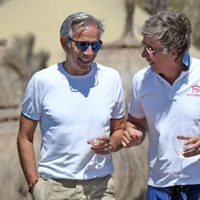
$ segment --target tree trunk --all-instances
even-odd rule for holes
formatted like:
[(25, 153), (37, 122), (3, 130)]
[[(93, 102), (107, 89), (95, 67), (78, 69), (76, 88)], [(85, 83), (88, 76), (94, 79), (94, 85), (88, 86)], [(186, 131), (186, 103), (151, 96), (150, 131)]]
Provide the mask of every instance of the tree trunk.
[(140, 47), (140, 44), (135, 38), (133, 31), (134, 26), (133, 23), (135, 7), (135, 0), (125, 0), (126, 16), (125, 27), (124, 32), (121, 38), (117, 41), (111, 44), (105, 45), (104, 44), (104, 48), (114, 48), (112, 47), (121, 48), (136, 48)]
[(159, 11), (166, 10), (168, 9), (169, 5), (169, 0), (149, 0), (149, 12), (152, 16), (153, 15), (159, 12)]

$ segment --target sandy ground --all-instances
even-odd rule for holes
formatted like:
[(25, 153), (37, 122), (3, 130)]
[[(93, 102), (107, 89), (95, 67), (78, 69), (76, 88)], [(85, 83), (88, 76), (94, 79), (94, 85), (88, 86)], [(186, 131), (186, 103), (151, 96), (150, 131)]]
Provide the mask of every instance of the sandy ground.
[[(115, 41), (120, 38), (123, 32), (124, 25), (125, 21), (125, 13), (124, 0), (58, 0), (60, 1), (52, 0), (7, 0), (9, 1), (0, 7), (0, 23), (1, 27), (0, 38), (7, 38), (9, 41), (13, 36), (20, 35), (24, 35), (30, 32), (36, 36), (35, 51), (42, 50), (48, 51), (51, 54), (48, 64), (52, 64), (64, 59), (64, 55), (62, 50), (60, 46), (59, 37), (59, 28), (66, 16), (75, 12), (82, 11), (87, 12), (94, 15), (103, 21), (106, 27), (106, 31), (103, 37), (104, 44)], [(134, 17), (134, 32), (137, 39), (141, 40), (141, 36), (137, 33), (139, 29), (148, 16), (144, 11), (137, 7), (136, 6)], [(200, 53), (193, 49), (191, 51), (192, 55), (196, 57), (200, 57)]]
[[(9, 1), (0, 7), (0, 23), (1, 27), (0, 38), (5, 38), (9, 40), (17, 35), (24, 35), (30, 32), (36, 36), (35, 49), (36, 51), (40, 50), (44, 50), (50, 52), (51, 56), (49, 60), (48, 64), (52, 64), (64, 58), (63, 52), (60, 46), (59, 37), (59, 29), (63, 21), (68, 15), (78, 11), (82, 11), (87, 12), (94, 15), (103, 21), (106, 28), (106, 32), (104, 33), (103, 38), (104, 43), (112, 42), (120, 38), (123, 32), (124, 25), (125, 21), (125, 15), (124, 0), (61, 0), (57, 1), (53, 0), (7, 0)], [(135, 29), (134, 27), (135, 36), (140, 39), (140, 35), (138, 34), (138, 30), (141, 25), (147, 17), (147, 16), (142, 10), (137, 7), (135, 11)]]
[[(114, 42), (122, 36), (125, 19), (124, 0), (57, 0), (59, 1), (51, 0), (7, 0), (9, 2), (0, 7), (0, 26), (1, 24), (0, 39), (4, 38), (8, 39), (8, 43), (15, 35), (24, 35), (30, 32), (36, 36), (35, 51), (43, 50), (48, 51), (51, 55), (48, 64), (53, 64), (65, 58), (59, 42), (59, 28), (65, 17), (74, 12), (83, 11), (93, 14), (102, 20), (106, 27), (106, 31), (103, 37), (104, 43)], [(127, 85), (125, 83), (126, 94), (130, 85), (130, 81), (128, 81), (132, 75), (141, 67), (146, 65), (145, 61), (139, 55), (141, 50), (130, 50), (132, 49), (120, 50), (115, 49), (111, 52), (106, 49), (100, 52), (97, 58), (101, 63), (114, 67), (119, 70), (124, 80), (127, 81)], [(2, 155), (17, 156), (16, 145), (16, 137), (18, 125), (18, 121), (11, 122), (0, 123), (0, 136), (7, 136), (3, 142), (6, 146), (9, 141), (9, 136), (14, 132), (15, 136), (12, 141), (11, 145), (15, 150), (11, 149), (11, 153), (7, 152)], [(136, 7), (134, 18), (134, 32), (137, 39), (141, 40), (138, 30), (148, 16), (140, 9)], [(122, 184), (119, 184), (121, 190), (131, 185), (134, 195), (137, 191), (133, 190), (140, 185), (144, 184), (139, 173), (134, 173), (133, 183), (124, 180)], [(130, 166), (124, 167), (125, 170), (120, 173), (118, 178), (120, 183), (125, 173), (130, 178), (130, 174), (127, 173), (131, 167), (135, 160), (141, 160), (137, 156), (141, 155), (140, 148), (134, 150), (135, 154), (131, 151), (128, 160), (131, 160)], [(196, 49), (192, 48), (190, 53), (194, 56), (200, 58), (200, 53)], [(123, 158), (127, 157), (127, 152), (123, 152), (121, 151), (119, 155)], [(16, 165), (17, 171), (19, 168), (19, 163), (14, 163), (13, 166)], [(136, 187), (130, 184), (137, 184), (137, 187)], [(133, 67), (129, 67), (132, 62)], [(10, 163), (9, 158), (6, 162)], [(125, 61), (121, 59), (125, 57)], [(116, 155), (116, 161), (118, 158), (116, 153)], [(134, 180), (138, 180), (135, 183)]]

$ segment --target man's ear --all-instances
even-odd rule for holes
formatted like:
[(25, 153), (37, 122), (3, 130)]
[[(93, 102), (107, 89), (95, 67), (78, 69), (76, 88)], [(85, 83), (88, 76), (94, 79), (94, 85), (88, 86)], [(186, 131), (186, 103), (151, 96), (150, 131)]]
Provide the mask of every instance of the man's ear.
[(178, 50), (175, 48), (173, 48), (170, 53), (171, 56), (173, 60), (176, 60), (178, 55)]
[(69, 44), (66, 38), (62, 37), (60, 38), (60, 42), (62, 46), (62, 47), (65, 51), (69, 48)]

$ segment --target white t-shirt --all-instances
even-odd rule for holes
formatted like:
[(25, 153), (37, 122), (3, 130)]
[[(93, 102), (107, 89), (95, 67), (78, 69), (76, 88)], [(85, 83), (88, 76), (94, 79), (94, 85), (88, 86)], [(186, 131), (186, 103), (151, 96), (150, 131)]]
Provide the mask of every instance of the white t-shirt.
[(159, 75), (151, 70), (150, 66), (141, 70), (134, 76), (132, 84), (132, 92), (129, 107), (129, 112), (133, 117), (140, 118), (146, 118), (149, 126), (149, 146), (148, 155), (149, 175), (148, 184), (153, 186), (164, 187), (175, 185), (190, 184), (200, 184), (200, 155), (183, 159), (183, 173), (189, 176), (187, 179), (181, 179), (176, 176), (180, 171), (180, 163), (178, 155), (175, 152), (173, 146), (173, 133), (180, 130), (180, 135), (183, 125), (186, 130), (194, 125), (197, 132), (200, 134), (200, 60), (196, 59), (193, 59), (188, 71), (183, 71), (176, 81), (171, 85)]
[(30, 81), (26, 90), (22, 106), (22, 114), (34, 120), (39, 120), (42, 136), (41, 156), (39, 162), (39, 172), (42, 177), (51, 178), (74, 179), (89, 179), (104, 176), (112, 173), (113, 167), (111, 154), (102, 157), (101, 162), (105, 167), (96, 170), (93, 166), (95, 155), (86, 141), (90, 138), (89, 133), (94, 132), (94, 136), (110, 135), (110, 119), (116, 119), (124, 117), (124, 95), (122, 87), (121, 79), (118, 72), (114, 69), (103, 66), (97, 63), (93, 63), (92, 69), (88, 74), (80, 76), (74, 76), (67, 73), (63, 67), (63, 63), (59, 63), (36, 73)]

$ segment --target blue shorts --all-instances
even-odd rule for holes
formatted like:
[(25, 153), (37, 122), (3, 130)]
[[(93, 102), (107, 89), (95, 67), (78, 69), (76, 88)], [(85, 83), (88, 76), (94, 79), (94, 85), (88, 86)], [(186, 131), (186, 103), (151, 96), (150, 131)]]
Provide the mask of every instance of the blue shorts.
[(147, 200), (200, 200), (200, 184), (196, 185), (181, 185), (169, 187), (160, 188), (162, 187), (156, 187), (148, 186), (147, 190), (146, 199)]

